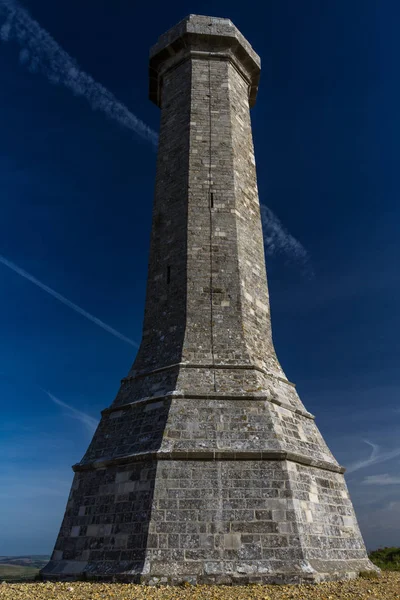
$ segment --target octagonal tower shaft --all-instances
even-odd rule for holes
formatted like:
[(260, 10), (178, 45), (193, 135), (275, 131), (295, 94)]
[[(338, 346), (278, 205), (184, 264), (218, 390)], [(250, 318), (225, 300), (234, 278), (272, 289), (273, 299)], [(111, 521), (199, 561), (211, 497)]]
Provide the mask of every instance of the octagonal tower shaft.
[(229, 20), (191, 15), (159, 39), (150, 57), (150, 98), (161, 107), (161, 122), (143, 339), (132, 370), (123, 381), (112, 406), (102, 411), (102, 418), (84, 458), (74, 466), (75, 475), (67, 507), (51, 560), (42, 572), (47, 578), (114, 577), (130, 581), (180, 583), (185, 580), (201, 583), (297, 582), (354, 577), (360, 570), (374, 569), (368, 559), (341, 468), (327, 447), (311, 415), (302, 404), (294, 385), (288, 382), (278, 362), (272, 342), (262, 234), (249, 108), (255, 102), (260, 66), (257, 54)]
[(160, 369), (176, 369), (181, 365), (178, 387), (206, 391), (235, 390), (238, 370), (258, 369), (270, 375), (284, 377), (272, 344), (269, 303), (249, 104), (254, 103), (260, 67), (259, 58), (228, 19), (211, 20), (205, 17), (190, 16), (184, 32), (179, 25), (169, 35), (163, 36), (152, 50), (150, 65), (150, 97), (162, 107), (146, 304), (142, 343), (129, 377), (149, 375)]

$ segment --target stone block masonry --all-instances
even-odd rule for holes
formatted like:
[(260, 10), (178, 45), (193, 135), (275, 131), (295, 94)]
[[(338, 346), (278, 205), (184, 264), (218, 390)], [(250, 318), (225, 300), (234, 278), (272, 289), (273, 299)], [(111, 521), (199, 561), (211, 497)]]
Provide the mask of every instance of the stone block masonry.
[(46, 578), (115, 578), (127, 581), (179, 583), (183, 581), (217, 583), (321, 581), (356, 576), (360, 570), (374, 569), (368, 559), (340, 466), (334, 459), (315, 423), (279, 364), (273, 345), (264, 252), (249, 109), (256, 100), (261, 60), (230, 20), (192, 14), (158, 39), (150, 54), (150, 98), (162, 109), (142, 343), (131, 370), (124, 379), (112, 405), (103, 411), (101, 422), (83, 459), (74, 467), (75, 478), (52, 559), (42, 572)]

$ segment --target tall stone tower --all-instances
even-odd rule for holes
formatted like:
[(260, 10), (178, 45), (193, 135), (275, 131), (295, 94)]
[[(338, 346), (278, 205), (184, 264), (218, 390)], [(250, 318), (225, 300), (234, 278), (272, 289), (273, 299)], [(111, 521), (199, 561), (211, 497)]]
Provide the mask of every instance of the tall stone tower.
[(344, 469), (337, 463), (279, 363), (273, 347), (262, 232), (249, 108), (255, 103), (261, 60), (229, 19), (190, 15), (161, 37), (150, 53), (150, 98), (162, 109), (144, 326), (140, 350), (112, 405), (103, 411), (101, 422), (82, 461), (74, 466), (75, 478), (52, 559), (42, 572), (45, 577), (116, 577), (132, 581), (191, 582), (300, 582), (355, 576), (362, 569), (371, 569), (343, 476)]

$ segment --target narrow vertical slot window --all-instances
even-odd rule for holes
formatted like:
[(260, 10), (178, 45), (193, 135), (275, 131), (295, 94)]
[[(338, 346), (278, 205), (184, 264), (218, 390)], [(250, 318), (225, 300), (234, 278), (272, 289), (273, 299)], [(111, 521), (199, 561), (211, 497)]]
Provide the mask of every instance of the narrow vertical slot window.
[(212, 191), (210, 194), (210, 207), (213, 208), (214, 206), (214, 194)]
[(171, 267), (169, 266), (167, 266), (167, 284), (171, 283), (170, 282), (171, 276)]

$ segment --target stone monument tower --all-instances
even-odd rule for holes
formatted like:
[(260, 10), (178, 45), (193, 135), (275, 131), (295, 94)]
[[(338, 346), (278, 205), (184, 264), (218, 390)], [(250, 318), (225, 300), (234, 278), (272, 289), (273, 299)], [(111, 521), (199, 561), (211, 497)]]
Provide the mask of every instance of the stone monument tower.
[(160, 582), (286, 582), (316, 581), (355, 576), (359, 571), (373, 568), (367, 557), (343, 475), (344, 469), (336, 462), (316, 426), (313, 415), (306, 410), (279, 363), (273, 345), (252, 134), (249, 109), (255, 104), (260, 70), (260, 58), (229, 19), (190, 15), (158, 39), (150, 54), (150, 98), (162, 109), (143, 338), (136, 360), (111, 406), (103, 410), (101, 422), (82, 461), (74, 466), (75, 475), (64, 518), (51, 560), (42, 572), (46, 578), (91, 577)]

